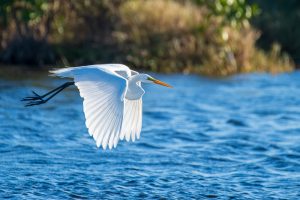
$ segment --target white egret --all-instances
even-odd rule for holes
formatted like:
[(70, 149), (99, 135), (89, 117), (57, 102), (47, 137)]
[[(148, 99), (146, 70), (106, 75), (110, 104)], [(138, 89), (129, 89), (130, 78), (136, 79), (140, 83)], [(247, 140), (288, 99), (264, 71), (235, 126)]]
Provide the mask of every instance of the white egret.
[(139, 139), (142, 125), (142, 97), (145, 92), (141, 86), (141, 82), (146, 83), (153, 83), (168, 87), (172, 87), (171, 86), (154, 78), (147, 74), (139, 74), (138, 72), (131, 70), (126, 66), (121, 64), (104, 64), (100, 65), (95, 65), (76, 67), (64, 68), (50, 71), (53, 75), (68, 78), (73, 78), (73, 81), (67, 82), (59, 87), (43, 95), (39, 95), (33, 91), (35, 96), (31, 97), (27, 97), (21, 100), (29, 102), (25, 106), (31, 106), (45, 103), (67, 87), (75, 84), (79, 90), (80, 95), (83, 99), (83, 108), (86, 120), (86, 124), (89, 134), (93, 137), (98, 148), (102, 145), (102, 149), (116, 147), (119, 139), (128, 141), (131, 140)]

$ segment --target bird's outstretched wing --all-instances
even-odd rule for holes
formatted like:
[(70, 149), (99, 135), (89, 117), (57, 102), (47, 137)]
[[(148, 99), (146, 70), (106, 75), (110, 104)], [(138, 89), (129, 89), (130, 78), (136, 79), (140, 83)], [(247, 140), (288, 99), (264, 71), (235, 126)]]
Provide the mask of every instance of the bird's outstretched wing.
[(121, 76), (111, 71), (95, 67), (79, 67), (75, 68), (68, 68), (52, 71), (55, 75), (66, 77), (70, 77), (74, 78), (74, 81), (80, 92), (80, 96), (84, 99), (83, 104), (84, 112), (86, 119), (86, 125), (89, 131), (89, 133), (95, 140), (98, 147), (102, 145), (103, 149), (106, 149), (108, 144), (110, 149), (116, 146), (120, 137), (122, 126), (124, 107), (124, 99), (127, 88), (127, 80)]
[(134, 142), (136, 138), (139, 139), (142, 126), (142, 98), (141, 98), (137, 100), (129, 100), (125, 99), (125, 105), (123, 121), (122, 129), (120, 137), (121, 140), (125, 139), (124, 138), (125, 136), (126, 141), (129, 141), (131, 137), (132, 142), (133, 140)]
[[(122, 130), (120, 135), (120, 139), (123, 140), (125, 137), (126, 141), (130, 141), (130, 137), (133, 142), (136, 138), (139, 139), (142, 126), (142, 98), (141, 98), (137, 100), (131, 100), (125, 99), (125, 105), (123, 119)], [(133, 70), (130, 70), (131, 74), (131, 76), (139, 74), (139, 73)], [(141, 86), (141, 84), (139, 81), (138, 85)]]

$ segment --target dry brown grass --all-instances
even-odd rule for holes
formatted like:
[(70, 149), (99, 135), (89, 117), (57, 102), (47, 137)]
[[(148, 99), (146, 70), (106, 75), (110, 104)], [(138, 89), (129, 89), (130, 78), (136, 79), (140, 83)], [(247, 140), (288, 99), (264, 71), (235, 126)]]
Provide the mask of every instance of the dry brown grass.
[(203, 20), (203, 11), (188, 3), (183, 4), (173, 1), (164, 1), (155, 0), (151, 1), (128, 1), (120, 6), (119, 11), (120, 17), (120, 23), (118, 29), (114, 33), (116, 40), (123, 52), (127, 52), (126, 60), (136, 66), (152, 70), (169, 72), (174, 71), (181, 71), (192, 62), (192, 58), (197, 50), (197, 43), (194, 31)]
[[(221, 16), (214, 15), (211, 10), (204, 6), (198, 6), (187, 0), (119, 0), (113, 1), (105, 0), (73, 1), (69, 0), (56, 2), (59, 6), (54, 6), (52, 11), (56, 13), (46, 37), (41, 41), (48, 45), (50, 43), (55, 50), (53, 56), (48, 49), (37, 43), (36, 47), (32, 48), (34, 42), (24, 43), (24, 39), (11, 44), (12, 48), (6, 48), (0, 56), (1, 60), (18, 60), (18, 64), (28, 60), (28, 65), (32, 60), (39, 64), (40, 60), (46, 63), (53, 63), (73, 65), (81, 65), (93, 63), (118, 62), (127, 64), (138, 69), (169, 73), (174, 72), (197, 73), (213, 76), (225, 76), (237, 73), (245, 73), (257, 71), (264, 71), (273, 73), (293, 70), (294, 65), (287, 55), (283, 55), (278, 45), (274, 46), (272, 51), (264, 52), (254, 46), (260, 34), (245, 22), (242, 26), (236, 27), (223, 23), (227, 20)], [(5, 33), (12, 32), (17, 28), (9, 26)], [(29, 31), (38, 24), (29, 25)], [(28, 52), (27, 47), (36, 50)], [(5, 36), (1, 34), (0, 40)]]
[(289, 71), (293, 69), (294, 65), (287, 56), (281, 56), (280, 49), (277, 48), (276, 53), (266, 53), (256, 48), (255, 43), (259, 36), (258, 32), (253, 29), (250, 25), (246, 23), (240, 28), (228, 26), (224, 26), (222, 17), (211, 16), (208, 10), (204, 7), (197, 7), (188, 2), (182, 3), (175, 1), (148, 0), (144, 1), (132, 0), (124, 3), (119, 7), (120, 22), (117, 29), (114, 33), (117, 42), (122, 49), (120, 50), (127, 53), (126, 61), (135, 66), (157, 71), (170, 72), (179, 71), (199, 73), (207, 75), (225, 76), (237, 73), (245, 73), (255, 71), (261, 71), (274, 72)]

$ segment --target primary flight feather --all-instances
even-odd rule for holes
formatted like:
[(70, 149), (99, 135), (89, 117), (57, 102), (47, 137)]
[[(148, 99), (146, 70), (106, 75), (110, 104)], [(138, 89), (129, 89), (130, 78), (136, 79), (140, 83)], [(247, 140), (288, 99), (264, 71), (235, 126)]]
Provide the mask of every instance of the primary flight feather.
[(45, 103), (68, 86), (75, 84), (79, 90), (80, 95), (83, 99), (83, 108), (86, 120), (86, 124), (89, 134), (93, 137), (96, 142), (97, 147), (102, 146), (103, 149), (116, 147), (119, 139), (123, 140), (125, 137), (126, 141), (139, 139), (142, 125), (142, 97), (145, 92), (141, 86), (141, 83), (153, 83), (162, 85), (170, 88), (171, 86), (146, 74), (139, 74), (138, 72), (131, 70), (126, 66), (121, 64), (103, 64), (101, 65), (94, 65), (59, 69), (50, 71), (53, 75), (68, 78), (72, 78), (73, 82), (68, 82), (57, 88), (43, 95), (38, 95), (37, 93), (33, 92), (35, 96), (22, 99), (28, 102), (25, 106), (31, 106)]

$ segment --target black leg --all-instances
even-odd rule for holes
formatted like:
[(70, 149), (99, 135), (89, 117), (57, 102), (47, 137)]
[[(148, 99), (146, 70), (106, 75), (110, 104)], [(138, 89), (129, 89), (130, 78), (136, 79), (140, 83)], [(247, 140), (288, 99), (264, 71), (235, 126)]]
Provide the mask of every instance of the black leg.
[[(25, 101), (29, 102), (24, 106), (31, 106), (43, 104), (50, 100), (51, 99), (60, 92), (66, 88), (74, 84), (73, 80), (72, 82), (67, 82), (60, 86), (43, 95), (39, 95), (33, 91), (32, 91), (35, 96), (27, 97), (24, 98), (20, 101)], [(45, 99), (44, 99), (45, 97), (49, 97)]]

